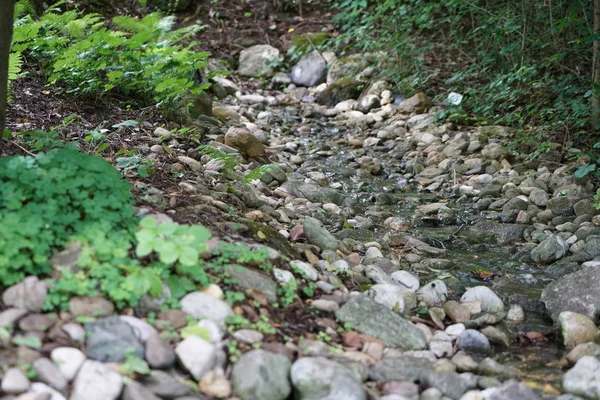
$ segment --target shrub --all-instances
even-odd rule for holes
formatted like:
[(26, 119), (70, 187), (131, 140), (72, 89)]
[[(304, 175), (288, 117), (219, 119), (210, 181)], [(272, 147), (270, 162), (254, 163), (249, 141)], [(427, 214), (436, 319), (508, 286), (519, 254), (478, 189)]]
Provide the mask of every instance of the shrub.
[(40, 64), (50, 83), (63, 85), (69, 93), (94, 97), (100, 97), (108, 93), (118, 93), (145, 103), (153, 103), (166, 110), (179, 109), (183, 104), (186, 91), (199, 96), (210, 84), (197, 84), (193, 78), (195, 70), (206, 66), (209, 53), (194, 51), (197, 43), (189, 40), (192, 35), (201, 30), (202, 26), (196, 24), (175, 30), (175, 17), (163, 17), (158, 13), (149, 14), (140, 20), (127, 16), (115, 16), (109, 25), (99, 14), (83, 14), (76, 9), (63, 12), (59, 9), (60, 3), (51, 8), (37, 20), (28, 14), (15, 20), (12, 51), (17, 54), (24, 52), (32, 55)]
[(129, 184), (122, 177), (109, 163), (100, 158), (86, 155), (69, 148), (63, 148), (45, 153), (41, 153), (35, 158), (28, 156), (14, 156), (0, 159), (0, 245), (0, 283), (4, 285), (14, 284), (30, 274), (36, 275), (50, 272), (49, 258), (53, 252), (66, 244), (72, 236), (93, 237), (107, 233), (132, 237), (135, 225)]

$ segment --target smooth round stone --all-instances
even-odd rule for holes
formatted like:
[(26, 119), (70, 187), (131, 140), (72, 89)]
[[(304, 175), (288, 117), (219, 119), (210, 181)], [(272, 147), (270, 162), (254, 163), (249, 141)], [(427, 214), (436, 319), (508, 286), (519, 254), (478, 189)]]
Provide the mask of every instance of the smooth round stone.
[(410, 273), (406, 271), (396, 271), (391, 274), (391, 278), (398, 283), (403, 286), (415, 292), (420, 288), (420, 284), (419, 279)]
[(505, 320), (508, 322), (517, 324), (523, 322), (525, 318), (525, 315), (523, 310), (521, 306), (517, 304), (513, 304), (509, 306)]
[(330, 312), (334, 312), (338, 310), (339, 308), (339, 304), (332, 300), (318, 299), (312, 301), (311, 306), (316, 309), (323, 311)]
[(70, 347), (60, 347), (53, 350), (52, 351), (50, 356), (53, 362), (57, 365), (59, 370), (68, 381), (72, 381), (76, 375), (86, 358), (85, 354), (78, 349)]
[(26, 375), (18, 368), (9, 368), (5, 373), (0, 385), (3, 392), (7, 394), (19, 394), (27, 391), (30, 386), (30, 382)]
[(466, 329), (464, 324), (460, 323), (456, 324), (450, 325), (446, 327), (445, 332), (450, 336), (455, 338), (461, 335)]
[(563, 339), (563, 344), (568, 348), (572, 348), (579, 344), (593, 341), (597, 331), (596, 325), (585, 315), (569, 311), (565, 311), (560, 313), (557, 321), (559, 330)]
[(476, 330), (471, 329), (467, 329), (459, 335), (457, 343), (458, 348), (462, 350), (478, 352), (487, 352), (490, 348), (490, 344), (488, 339), (485, 335), (480, 332)]
[(371, 259), (382, 258), (384, 257), (380, 249), (374, 246), (370, 247), (368, 247), (365, 253), (365, 259)]
[(264, 335), (261, 332), (249, 329), (240, 329), (232, 334), (233, 338), (241, 342), (249, 344), (253, 344), (259, 342), (260, 342), (264, 339)]
[(487, 287), (483, 286), (478, 286), (467, 290), (460, 299), (461, 303), (466, 302), (477, 301), (481, 303), (481, 310), (484, 312), (489, 312), (493, 313), (503, 311), (504, 309), (504, 304), (500, 298), (492, 290)]

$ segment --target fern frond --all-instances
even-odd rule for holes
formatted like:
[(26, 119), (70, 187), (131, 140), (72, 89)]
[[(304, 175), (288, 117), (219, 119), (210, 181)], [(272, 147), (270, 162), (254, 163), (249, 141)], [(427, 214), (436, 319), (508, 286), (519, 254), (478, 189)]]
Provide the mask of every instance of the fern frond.
[(259, 167), (252, 170), (247, 174), (246, 174), (244, 178), (243, 183), (248, 184), (252, 182), (254, 180), (259, 179), (266, 173), (275, 166), (272, 164), (268, 164)]
[(14, 10), (14, 20), (16, 20), (20, 18), (26, 14), (30, 14), (35, 15), (35, 6), (31, 0), (20, 0), (15, 3)]
[(8, 101), (10, 102), (12, 99), (12, 93), (10, 89), (10, 83), (18, 78), (18, 76), (22, 70), (22, 66), (23, 62), (22, 54), (14, 52), (9, 55), (8, 79), (9, 88), (8, 93)]

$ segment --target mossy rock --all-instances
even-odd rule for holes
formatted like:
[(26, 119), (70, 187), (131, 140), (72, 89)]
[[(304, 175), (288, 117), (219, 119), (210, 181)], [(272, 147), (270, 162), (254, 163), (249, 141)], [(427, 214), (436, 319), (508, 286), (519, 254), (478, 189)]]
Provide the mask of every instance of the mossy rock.
[(300, 35), (296, 35), (292, 36), (291, 41), (291, 45), (288, 49), (294, 48), (294, 52), (303, 54), (308, 51), (313, 49), (313, 46), (317, 47), (323, 44), (327, 40), (328, 36), (328, 32), (317, 32), (315, 33), (308, 33)]
[[(299, 259), (300, 256), (296, 250), (291, 246), (290, 242), (271, 226), (240, 217), (236, 221), (248, 227), (248, 232), (252, 237), (257, 238), (264, 235), (264, 244), (278, 251), (283, 255), (291, 259)], [(262, 235), (261, 235), (257, 232), (262, 232)]]
[(317, 103), (331, 107), (342, 101), (350, 99), (357, 99), (360, 95), (365, 86), (366, 83), (352, 78), (342, 78), (329, 86), (317, 96)]
[(327, 77), (327, 83), (331, 84), (336, 82), (343, 78), (356, 77), (366, 68), (368, 67), (370, 63), (364, 56), (358, 55), (354, 55), (352, 56), (344, 57), (336, 60), (329, 69)]

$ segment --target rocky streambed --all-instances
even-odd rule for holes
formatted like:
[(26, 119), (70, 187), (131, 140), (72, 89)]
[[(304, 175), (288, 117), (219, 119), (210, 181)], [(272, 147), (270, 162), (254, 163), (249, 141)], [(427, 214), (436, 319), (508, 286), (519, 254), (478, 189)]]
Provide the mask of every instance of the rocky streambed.
[[(206, 140), (214, 149), (237, 156), (241, 164), (233, 169), (159, 128), (148, 136), (156, 143), (142, 149), (149, 159), (160, 160), (169, 155), (173, 170), (185, 171), (178, 187), (200, 201), (191, 211), (200, 213), (210, 207), (237, 214), (235, 229), (263, 233), (255, 239), (269, 248), (269, 257), (277, 267), (265, 273), (251, 264), (235, 269), (235, 285), (253, 301), (224, 302), (222, 281), (181, 298), (181, 310), (164, 308), (165, 299), (146, 299), (143, 307), (118, 313), (107, 299), (71, 299), (70, 311), (59, 316), (40, 313), (48, 287), (34, 276), (4, 291), (0, 327), (16, 326), (8, 340), (19, 347), (7, 350), (7, 357), (30, 361), (34, 383), (9, 361), (2, 380), (3, 399), (155, 399), (238, 398), (243, 400), (326, 399), (438, 400), (445, 399), (600, 399), (600, 353), (596, 325), (600, 303), (600, 219), (594, 205), (592, 183), (572, 177), (574, 167), (508, 153), (505, 141), (511, 130), (501, 127), (462, 128), (436, 122), (437, 107), (423, 92), (405, 100), (392, 94), (390, 83), (375, 79), (369, 55), (341, 59), (311, 55), (292, 70), (291, 77), (276, 73), (261, 90), (254, 84), (215, 79), (223, 98), (212, 105), (212, 115), (226, 123), (212, 126)], [(242, 52), (242, 76), (272, 76), (270, 59), (278, 57), (276, 50), (260, 45)], [(115, 363), (124, 363), (131, 351), (151, 368), (125, 381)], [(293, 307), (281, 310), (282, 288), (295, 283), (305, 288)], [(278, 315), (274, 330), (232, 325), (227, 322), (235, 315), (264, 323)], [(272, 166), (248, 185), (235, 177), (257, 168), (268, 157)], [(191, 210), (167, 207), (164, 214), (143, 210), (163, 222)], [(161, 204), (168, 204), (165, 193), (153, 187), (147, 191)], [(30, 341), (13, 338), (34, 336), (44, 345), (33, 350)], [(203, 334), (181, 334), (190, 321)], [(317, 85), (326, 76), (327, 84)]]

